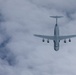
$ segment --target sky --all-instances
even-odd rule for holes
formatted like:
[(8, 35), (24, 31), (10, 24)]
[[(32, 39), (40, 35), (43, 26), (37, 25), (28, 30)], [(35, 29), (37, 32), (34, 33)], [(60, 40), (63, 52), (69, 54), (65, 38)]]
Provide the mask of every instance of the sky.
[(60, 50), (56, 52), (53, 47), (53, 41), (50, 41), (49, 45), (48, 43), (47, 45), (47, 40), (45, 40), (45, 43), (42, 43), (42, 39), (34, 37), (33, 34), (34, 34), (53, 35), (55, 23), (55, 19), (50, 18), (49, 16), (57, 15), (64, 16), (64, 17), (58, 20), (58, 23), (60, 31), (60, 35), (71, 35), (76, 34), (76, 0), (0, 0), (0, 75), (76, 75), (76, 38), (73, 38), (71, 43), (70, 44), (68, 39), (66, 44), (64, 44), (64, 40), (60, 42)]

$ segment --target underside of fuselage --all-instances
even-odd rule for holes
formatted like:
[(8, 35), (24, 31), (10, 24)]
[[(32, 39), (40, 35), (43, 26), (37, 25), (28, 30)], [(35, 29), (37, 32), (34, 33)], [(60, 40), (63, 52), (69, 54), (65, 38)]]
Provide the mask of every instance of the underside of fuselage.
[(57, 51), (59, 50), (59, 40), (58, 42), (54, 41), (54, 50)]
[(54, 47), (54, 50), (57, 51), (59, 50), (59, 47)]

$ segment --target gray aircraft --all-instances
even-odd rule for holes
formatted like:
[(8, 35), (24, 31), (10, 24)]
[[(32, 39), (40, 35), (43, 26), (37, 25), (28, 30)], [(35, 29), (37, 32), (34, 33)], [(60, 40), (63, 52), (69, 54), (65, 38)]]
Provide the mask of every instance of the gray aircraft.
[(58, 18), (62, 18), (64, 16), (51, 16), (49, 17), (56, 18), (56, 22), (54, 30), (54, 36), (39, 35), (35, 34), (33, 35), (37, 37), (43, 38), (42, 42), (45, 42), (44, 38), (45, 39), (47, 39), (47, 43), (49, 43), (49, 40), (53, 40), (54, 44), (54, 50), (57, 51), (59, 50), (59, 44), (60, 40), (64, 40), (64, 43), (66, 43), (66, 39), (69, 39), (69, 42), (71, 42), (71, 39), (70, 38), (76, 37), (76, 35), (61, 36), (59, 34), (59, 27), (57, 23)]

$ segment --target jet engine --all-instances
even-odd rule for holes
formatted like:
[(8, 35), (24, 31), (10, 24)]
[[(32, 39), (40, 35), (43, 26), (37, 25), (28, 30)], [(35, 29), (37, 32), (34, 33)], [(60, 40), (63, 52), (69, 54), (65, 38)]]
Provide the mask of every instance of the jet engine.
[(49, 43), (49, 40), (47, 40), (47, 43)]
[(66, 43), (66, 40), (64, 40), (64, 43)]
[(43, 42), (45, 42), (44, 38), (42, 41)]
[(71, 42), (71, 39), (69, 39), (69, 42)]

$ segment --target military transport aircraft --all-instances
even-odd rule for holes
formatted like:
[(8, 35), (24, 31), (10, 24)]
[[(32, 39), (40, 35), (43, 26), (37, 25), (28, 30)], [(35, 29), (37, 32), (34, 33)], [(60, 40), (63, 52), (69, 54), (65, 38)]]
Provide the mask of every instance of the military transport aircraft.
[(62, 18), (64, 16), (51, 16), (49, 17), (56, 18), (56, 22), (54, 30), (54, 36), (39, 35), (35, 34), (33, 35), (37, 37), (43, 38), (42, 42), (45, 42), (44, 38), (45, 39), (47, 39), (47, 43), (49, 43), (49, 40), (53, 40), (54, 44), (54, 50), (57, 51), (59, 50), (59, 44), (60, 40), (64, 40), (64, 43), (66, 43), (66, 39), (69, 39), (69, 42), (71, 42), (71, 39), (70, 38), (76, 37), (76, 35), (72, 35), (62, 36), (59, 35), (59, 27), (57, 23), (58, 19), (58, 18)]

